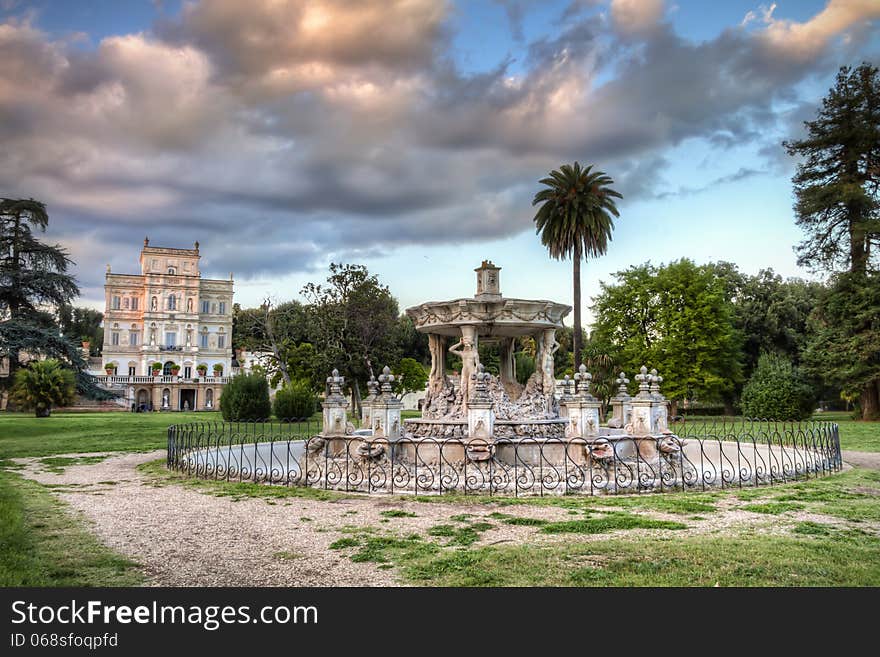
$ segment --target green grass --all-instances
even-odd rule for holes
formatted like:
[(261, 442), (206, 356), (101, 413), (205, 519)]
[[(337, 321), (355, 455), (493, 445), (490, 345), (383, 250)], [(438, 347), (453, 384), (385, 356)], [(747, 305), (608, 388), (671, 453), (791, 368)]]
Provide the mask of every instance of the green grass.
[(771, 501), (766, 503), (756, 504), (752, 504), (741, 507), (743, 510), (753, 512), (774, 515), (779, 515), (786, 512), (802, 510), (806, 507), (802, 504), (794, 502), (781, 501)]
[(0, 586), (135, 586), (145, 581), (134, 563), (116, 554), (101, 544), (86, 528), (81, 521), (68, 512), (65, 505), (55, 498), (45, 487), (5, 470), (0, 470)]
[(380, 516), (387, 518), (405, 518), (403, 517), (411, 518), (418, 516), (414, 513), (398, 509), (388, 510), (380, 512)]
[[(845, 412), (826, 412), (814, 415), (812, 419), (817, 421), (834, 422), (839, 425), (839, 435), (842, 450), (880, 452), (880, 421), (863, 421), (853, 419), (851, 413)], [(703, 422), (719, 422), (723, 420), (729, 423), (742, 421), (741, 417), (688, 416), (686, 425), (697, 425)], [(674, 424), (671, 429), (675, 431)]]
[(834, 533), (830, 536), (778, 537), (751, 535), (736, 537), (698, 536), (668, 539), (656, 538), (634, 540), (620, 539), (546, 546), (491, 546), (465, 550), (425, 552), (421, 554), (401, 553), (394, 555), (404, 577), (416, 584), (434, 586), (715, 586), (880, 586), (880, 538), (869, 536), (855, 538), (844, 533)]
[(664, 529), (677, 530), (686, 529), (687, 525), (679, 522), (655, 519), (623, 512), (613, 512), (583, 519), (547, 523), (541, 528), (541, 532), (549, 534), (569, 533), (584, 534), (599, 534), (617, 530), (642, 529)]

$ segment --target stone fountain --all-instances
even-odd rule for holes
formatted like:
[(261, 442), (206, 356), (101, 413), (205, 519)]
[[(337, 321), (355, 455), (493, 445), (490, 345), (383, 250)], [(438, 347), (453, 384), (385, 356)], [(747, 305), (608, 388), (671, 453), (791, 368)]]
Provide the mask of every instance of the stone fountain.
[[(556, 330), (563, 326), (562, 320), (571, 310), (570, 306), (545, 300), (529, 300), (503, 297), (500, 288), (500, 268), (485, 260), (476, 270), (477, 288), (474, 297), (426, 303), (406, 309), (417, 330), (428, 335), (432, 365), (421, 419), (405, 420), (405, 434), (414, 437), (463, 439), (474, 434), (477, 421), (495, 438), (536, 437), (563, 437), (566, 424), (557, 401), (553, 357), (559, 346), (555, 338)], [(536, 370), (524, 386), (517, 382), (514, 355), (517, 337), (532, 336), (536, 344)], [(480, 366), (478, 349), (481, 344), (498, 344), (500, 353), (500, 375), (479, 379), (485, 390), (480, 392), (478, 401), (474, 400)], [(445, 369), (447, 351), (461, 358), (462, 366), (459, 376), (448, 376)], [(474, 404), (484, 413), (474, 413)]]

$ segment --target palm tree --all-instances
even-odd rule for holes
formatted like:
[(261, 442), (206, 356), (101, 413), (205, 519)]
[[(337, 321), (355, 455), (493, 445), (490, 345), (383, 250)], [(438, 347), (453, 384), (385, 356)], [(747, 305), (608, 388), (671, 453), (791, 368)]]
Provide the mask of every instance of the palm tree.
[(75, 377), (73, 371), (63, 368), (57, 359), (47, 359), (40, 361), (32, 361), (27, 368), (21, 369), (16, 372), (14, 386), (12, 390), (12, 399), (23, 409), (34, 409), (36, 417), (49, 417), (52, 406), (63, 406), (71, 403), (75, 397)]
[(582, 339), (580, 269), (581, 259), (605, 254), (614, 224), (611, 216), (620, 217), (614, 199), (622, 198), (621, 194), (608, 187), (614, 181), (602, 171), (592, 171), (592, 166), (583, 167), (576, 161), (573, 165), (563, 165), (538, 182), (546, 187), (535, 195), (532, 206), (541, 204), (534, 218), (537, 233), (541, 235), (542, 244), (548, 247), (551, 258), (560, 259), (571, 257), (573, 261), (574, 321), (573, 347), (575, 367), (580, 360)]

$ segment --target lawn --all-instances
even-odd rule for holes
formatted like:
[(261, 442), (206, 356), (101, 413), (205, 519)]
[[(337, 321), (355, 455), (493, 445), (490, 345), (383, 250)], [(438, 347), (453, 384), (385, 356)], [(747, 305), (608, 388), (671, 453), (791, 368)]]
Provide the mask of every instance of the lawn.
[[(880, 539), (875, 528), (880, 521), (880, 472), (858, 469), (824, 478), (759, 489), (598, 498), (576, 496), (510, 499), (445, 496), (441, 499), (401, 497), (409, 501), (453, 503), (462, 510), (422, 533), (392, 534), (379, 525), (350, 532), (333, 544), (343, 557), (397, 570), (405, 581), (419, 585), (802, 585), (880, 585)], [(46, 486), (21, 478), (6, 458), (40, 456), (43, 467), (60, 469), (92, 460), (49, 458), (59, 454), (116, 451), (147, 451), (164, 447), (169, 423), (220, 420), (219, 413), (132, 414), (124, 413), (56, 414), (44, 420), (21, 414), (0, 414), (0, 586), (135, 585), (143, 580), (135, 565), (101, 545), (79, 518), (71, 514)], [(351, 495), (308, 488), (289, 488), (188, 479), (166, 471), (159, 462), (142, 467), (159, 485), (190, 486), (205, 494), (241, 499), (256, 496), (271, 504), (280, 498), (306, 497), (327, 502)], [(732, 506), (765, 517), (779, 532), (727, 530), (695, 535), (685, 531), (693, 522), (709, 518)], [(821, 418), (839, 422), (843, 449), (880, 451), (880, 423), (866, 423), (828, 414)], [(480, 536), (493, 525), (517, 525), (556, 539), (550, 545), (537, 541), (511, 545), (480, 545)], [(552, 505), (567, 508), (571, 520), (548, 523), (516, 513), (532, 505)], [(383, 521), (404, 520), (412, 513), (388, 510)], [(794, 517), (809, 512), (808, 520)]]
[(143, 577), (137, 569), (137, 565), (106, 548), (86, 529), (81, 521), (67, 511), (65, 506), (42, 485), (22, 478), (13, 472), (0, 468), (0, 586), (134, 586), (143, 583)]

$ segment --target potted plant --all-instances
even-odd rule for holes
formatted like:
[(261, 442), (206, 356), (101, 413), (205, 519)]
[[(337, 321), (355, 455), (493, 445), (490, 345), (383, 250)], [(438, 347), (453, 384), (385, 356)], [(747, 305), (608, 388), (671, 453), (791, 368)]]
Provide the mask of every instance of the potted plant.
[(152, 364), (152, 373), (154, 377), (155, 377), (159, 376), (162, 370), (162, 364), (157, 362)]
[(172, 376), (177, 376), (180, 370), (180, 365), (177, 364), (173, 362), (170, 368)]
[(115, 365), (111, 362), (107, 362), (104, 367), (105, 371), (108, 376), (113, 375), (114, 369), (115, 371)]
[(206, 364), (202, 363), (201, 363), (197, 365), (197, 371), (199, 375), (199, 376), (204, 377), (206, 376), (208, 368)]
[(220, 363), (215, 363), (213, 366), (213, 370), (214, 376), (222, 376), (223, 370), (223, 365)]

